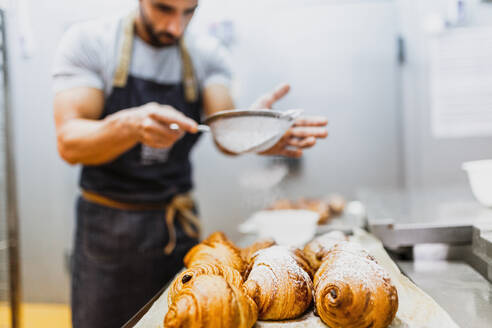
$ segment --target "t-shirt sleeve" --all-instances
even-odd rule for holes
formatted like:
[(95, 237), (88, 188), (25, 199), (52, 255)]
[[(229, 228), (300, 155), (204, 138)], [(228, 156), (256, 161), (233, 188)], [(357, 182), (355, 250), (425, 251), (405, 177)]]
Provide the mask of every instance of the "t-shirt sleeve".
[(209, 85), (214, 84), (221, 84), (230, 87), (232, 76), (232, 64), (229, 50), (217, 40), (208, 40), (207, 45), (204, 50), (204, 75), (201, 82), (201, 87), (204, 88)]
[(70, 28), (63, 36), (59, 44), (55, 57), (53, 67), (53, 90), (55, 93), (77, 87), (91, 87), (104, 90), (103, 63), (102, 57), (103, 52), (100, 48), (100, 41), (90, 33), (90, 29), (75, 25)]

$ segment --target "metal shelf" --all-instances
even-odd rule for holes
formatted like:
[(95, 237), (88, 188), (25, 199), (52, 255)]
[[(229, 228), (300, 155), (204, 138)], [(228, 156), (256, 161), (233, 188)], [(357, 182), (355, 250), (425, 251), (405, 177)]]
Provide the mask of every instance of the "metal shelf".
[(8, 302), (10, 306), (10, 327), (15, 328), (20, 327), (19, 317), (20, 299), (20, 289), (21, 291), (18, 239), (18, 224), (15, 179), (14, 162), (11, 138), (12, 133), (11, 129), (12, 127), (9, 110), (8, 77), (8, 70), (5, 14), (4, 10), (0, 9), (0, 302)]

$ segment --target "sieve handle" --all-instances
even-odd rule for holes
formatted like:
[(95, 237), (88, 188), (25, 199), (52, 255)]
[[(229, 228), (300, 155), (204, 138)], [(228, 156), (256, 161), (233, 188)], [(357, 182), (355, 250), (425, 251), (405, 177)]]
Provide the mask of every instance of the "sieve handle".
[[(198, 127), (198, 131), (201, 132), (210, 132), (210, 127), (206, 125), (202, 124), (199, 124)], [(169, 125), (169, 128), (176, 131), (180, 130), (179, 125), (175, 123), (173, 123)]]

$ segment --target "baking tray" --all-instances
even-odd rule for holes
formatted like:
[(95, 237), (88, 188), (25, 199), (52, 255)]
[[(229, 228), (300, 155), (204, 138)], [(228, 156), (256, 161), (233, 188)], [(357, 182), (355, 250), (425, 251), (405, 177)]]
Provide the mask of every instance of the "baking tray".
[[(384, 249), (380, 241), (372, 235), (360, 229), (355, 229), (354, 234), (351, 238), (352, 241), (359, 243), (373, 255), (377, 260), (388, 272), (398, 291), (399, 299), (399, 308), (395, 319), (389, 328), (414, 328), (418, 327), (439, 328), (443, 327), (450, 328), (458, 328), (458, 326), (449, 315), (446, 311), (441, 308), (433, 299), (414, 284), (409, 279), (403, 275)], [(159, 293), (149, 304), (136, 315), (124, 328), (163, 328), (163, 321), (167, 308), (167, 289), (163, 292)], [(306, 327), (317, 328), (325, 328), (327, 327), (311, 310), (302, 317), (294, 320), (272, 322), (258, 321), (253, 328), (302, 328)]]

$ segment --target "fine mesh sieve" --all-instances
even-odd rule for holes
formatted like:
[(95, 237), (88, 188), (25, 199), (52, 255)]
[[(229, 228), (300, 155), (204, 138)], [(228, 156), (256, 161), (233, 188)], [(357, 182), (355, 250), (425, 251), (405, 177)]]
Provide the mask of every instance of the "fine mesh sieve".
[(205, 122), (210, 128), (214, 139), (216, 143), (227, 151), (238, 154), (260, 152), (267, 150), (277, 143), (290, 127), (294, 124), (295, 118), (301, 114), (303, 110), (290, 110), (282, 112), (265, 109), (266, 110), (232, 110), (219, 112), (207, 118)]

